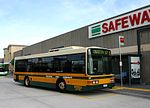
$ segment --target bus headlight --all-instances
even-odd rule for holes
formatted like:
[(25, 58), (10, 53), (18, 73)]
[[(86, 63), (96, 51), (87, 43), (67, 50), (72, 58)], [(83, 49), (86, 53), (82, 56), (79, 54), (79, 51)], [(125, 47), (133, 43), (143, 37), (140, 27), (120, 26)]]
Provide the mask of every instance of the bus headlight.
[(111, 80), (110, 78), (110, 83), (114, 83), (115, 82), (113, 77)]
[(91, 80), (87, 81), (87, 84), (93, 85), (94, 84), (99, 84), (99, 81), (97, 80)]
[(93, 83), (94, 84), (98, 84), (100, 82), (98, 80), (94, 80)]

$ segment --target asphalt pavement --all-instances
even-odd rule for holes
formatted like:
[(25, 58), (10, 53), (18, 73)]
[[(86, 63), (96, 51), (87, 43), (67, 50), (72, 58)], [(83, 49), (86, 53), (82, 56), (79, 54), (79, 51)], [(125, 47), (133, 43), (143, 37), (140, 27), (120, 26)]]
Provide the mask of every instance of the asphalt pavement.
[(150, 89), (146, 88), (142, 88), (124, 87), (116, 86), (112, 89), (107, 89), (87, 92), (75, 93), (70, 92), (62, 93), (58, 92), (58, 91), (46, 88), (42, 88), (37, 86), (26, 87), (19, 83), (13, 81), (13, 78), (0, 77), (0, 108), (102, 108), (100, 107), (107, 108), (149, 108), (150, 104), (150, 97), (149, 99), (150, 93)]

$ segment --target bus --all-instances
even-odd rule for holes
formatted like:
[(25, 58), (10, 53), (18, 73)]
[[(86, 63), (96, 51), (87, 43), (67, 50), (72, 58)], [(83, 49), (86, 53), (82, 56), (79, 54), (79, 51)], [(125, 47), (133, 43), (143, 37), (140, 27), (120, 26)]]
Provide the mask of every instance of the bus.
[(25, 56), (15, 57), (14, 62), (14, 79), (16, 82), (20, 82), (24, 84), (24, 85), (28, 87), (31, 85), (43, 86), (44, 87), (54, 88), (62, 92), (67, 91), (86, 91), (105, 88), (112, 88), (114, 85), (114, 76), (111, 72), (111, 61), (110, 57), (111, 55), (111, 51), (105, 48), (97, 47), (89, 47), (73, 46), (69, 46), (71, 47), (67, 47), (52, 49), (47, 53), (36, 54), (30, 55)]
[(0, 76), (5, 76), (9, 74), (8, 65), (3, 63), (0, 63)]
[(8, 75), (8, 70), (7, 72), (4, 68), (0, 67), (0, 76), (4, 76)]

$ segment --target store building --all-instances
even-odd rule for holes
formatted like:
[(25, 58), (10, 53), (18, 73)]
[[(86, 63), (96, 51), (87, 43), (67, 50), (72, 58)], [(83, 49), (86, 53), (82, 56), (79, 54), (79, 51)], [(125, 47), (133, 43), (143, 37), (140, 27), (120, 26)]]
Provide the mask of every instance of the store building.
[(0, 64), (4, 62), (4, 58), (0, 58)]
[(4, 49), (4, 63), (9, 63), (14, 57), (14, 52), (21, 50), (27, 46), (23, 45), (11, 45), (13, 44), (7, 46), (9, 47), (5, 48)]
[(150, 5), (143, 7), (123, 14), (92, 24), (72, 31), (68, 32), (41, 42), (28, 46), (22, 50), (15, 53), (15, 56), (29, 55), (31, 54), (44, 53), (49, 51), (50, 50), (48, 49), (65, 46), (63, 47), (70, 46), (97, 46), (104, 47), (108, 48), (112, 50), (113, 59), (112, 63), (113, 67), (112, 73), (119, 75), (120, 72), (119, 67), (119, 50), (118, 46), (119, 36), (124, 36), (124, 46), (121, 47), (123, 66), (123, 76), (126, 77), (127, 82), (131, 83), (135, 80), (142, 83), (150, 84), (150, 31)]
[(11, 59), (12, 61), (14, 57), (14, 53), (17, 51), (21, 50), (27, 46), (23, 45), (16, 45), (10, 44), (10, 46), (9, 44), (7, 48), (4, 48), (4, 64), (8, 65), (9, 70), (11, 71), (13, 67), (10, 65)]

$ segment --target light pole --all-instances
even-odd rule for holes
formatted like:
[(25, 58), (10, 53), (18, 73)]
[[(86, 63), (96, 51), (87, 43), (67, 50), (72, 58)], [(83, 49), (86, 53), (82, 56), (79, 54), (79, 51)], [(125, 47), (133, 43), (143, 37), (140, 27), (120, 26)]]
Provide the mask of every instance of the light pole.
[(121, 55), (121, 46), (124, 45), (124, 36), (119, 36), (119, 50), (120, 60), (119, 64), (120, 68), (120, 74), (121, 86), (123, 86), (123, 78), (122, 75), (123, 77), (122, 72), (122, 67), (123, 65)]

